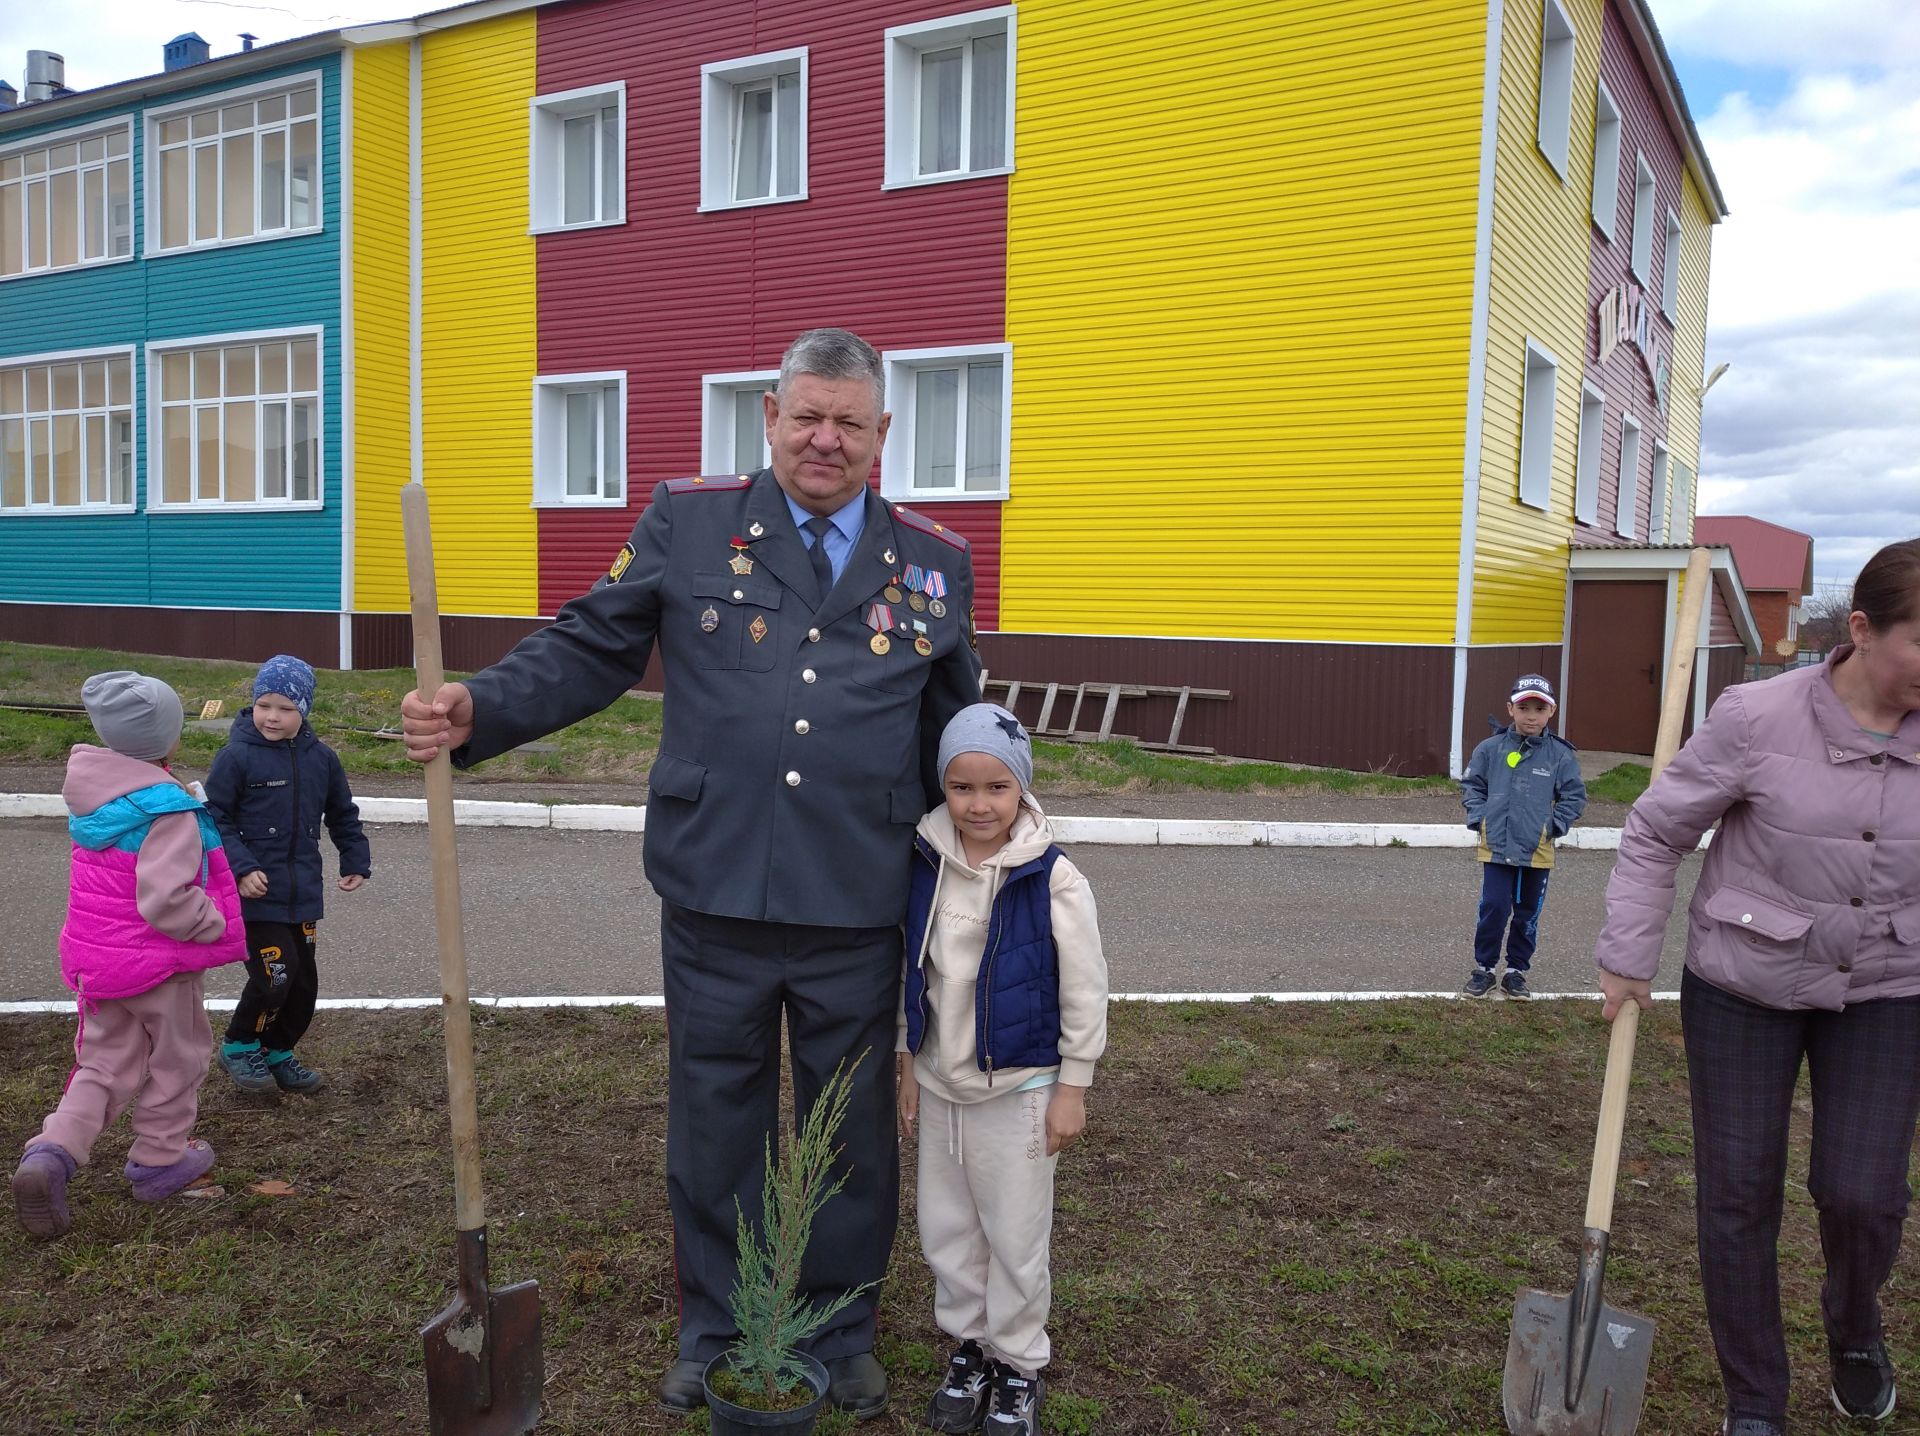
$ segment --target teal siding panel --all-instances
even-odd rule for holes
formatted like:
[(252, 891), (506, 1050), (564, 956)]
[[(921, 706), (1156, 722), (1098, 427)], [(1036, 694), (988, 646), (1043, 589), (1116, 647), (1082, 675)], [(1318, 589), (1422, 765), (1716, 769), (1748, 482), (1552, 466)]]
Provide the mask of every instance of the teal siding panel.
[[(322, 230), (316, 234), (150, 258), (146, 253), (145, 111), (134, 112), (135, 261), (0, 284), (0, 357), (125, 343), (135, 346), (137, 514), (0, 518), (0, 600), (222, 608), (335, 610), (340, 606), (342, 390), (340, 274), (341, 194), (340, 65), (335, 55), (166, 98), (166, 105), (276, 78), (314, 72), (321, 74)], [(149, 448), (153, 416), (148, 406), (146, 342), (226, 336), (290, 328), (318, 329), (322, 347), (322, 508), (314, 512), (148, 513), (149, 478), (158, 476)]]

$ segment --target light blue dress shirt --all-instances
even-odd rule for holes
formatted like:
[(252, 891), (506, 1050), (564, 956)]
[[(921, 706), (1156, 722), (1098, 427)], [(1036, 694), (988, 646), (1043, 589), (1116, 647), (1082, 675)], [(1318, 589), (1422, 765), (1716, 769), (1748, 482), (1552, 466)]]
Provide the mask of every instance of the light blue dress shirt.
[[(828, 516), (832, 526), (825, 537), (826, 550), (834, 579), (837, 583), (864, 528), (866, 490), (865, 486), (841, 509)], [(815, 538), (805, 526), (814, 516), (782, 491), (783, 495), (805, 546), (810, 550)]]

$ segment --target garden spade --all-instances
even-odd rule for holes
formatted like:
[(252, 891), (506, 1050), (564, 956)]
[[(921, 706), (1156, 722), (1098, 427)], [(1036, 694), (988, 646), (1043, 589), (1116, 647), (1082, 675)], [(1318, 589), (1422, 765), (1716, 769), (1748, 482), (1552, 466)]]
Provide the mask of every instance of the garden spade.
[(1603, 1288), (1625, 1110), (1640, 1008), (1628, 1000), (1614, 1019), (1588, 1195), (1579, 1279), (1569, 1296), (1522, 1288), (1516, 1300), (1505, 1370), (1503, 1400), (1508, 1430), (1516, 1436), (1630, 1436), (1639, 1420), (1654, 1337), (1652, 1320), (1605, 1304)]
[[(476, 1090), (449, 758), (443, 750), (425, 765), (425, 773), (454, 1158), (458, 1275), (454, 1298), (422, 1330), (432, 1436), (522, 1436), (535, 1428), (542, 1408), (543, 1366), (540, 1295), (536, 1281), (490, 1289), (478, 1130)], [(401, 493), (410, 584), (418, 692), (430, 699), (444, 681), (427, 493), (416, 479)]]
[[(1623, 1001), (1612, 1026), (1587, 1202), (1579, 1277), (1570, 1296), (1523, 1288), (1517, 1295), (1503, 1384), (1503, 1401), (1508, 1430), (1516, 1436), (1629, 1436), (1638, 1426), (1655, 1332), (1651, 1319), (1606, 1305), (1603, 1290), (1613, 1205), (1640, 1007), (1634, 1000)], [(1707, 640), (1702, 630), (1711, 554), (1697, 547), (1689, 556), (1668, 677), (1656, 737), (1652, 776), (1657, 777), (1678, 750), (1697, 648)]]

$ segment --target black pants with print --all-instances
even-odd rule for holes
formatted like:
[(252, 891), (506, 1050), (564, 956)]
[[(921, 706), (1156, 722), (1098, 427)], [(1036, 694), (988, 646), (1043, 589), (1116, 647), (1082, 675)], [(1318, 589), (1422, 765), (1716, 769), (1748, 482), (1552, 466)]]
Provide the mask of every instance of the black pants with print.
[(249, 954), (246, 963), (248, 979), (226, 1032), (226, 1041), (240, 1043), (259, 1040), (267, 1051), (290, 1051), (310, 1026), (317, 998), (316, 922), (294, 924), (248, 921), (246, 927)]
[(1893, 1268), (1910, 1199), (1908, 1162), (1920, 1109), (1920, 997), (1869, 1001), (1837, 1011), (1783, 1010), (1760, 1006), (1715, 986), (1688, 969), (1681, 980), (1681, 1012), (1692, 1094), (1698, 1242), (1705, 1302), (1731, 1414), (1786, 1421), (1790, 1366), (1782, 1320), (1777, 1260), (1794, 1092), (1804, 1056), (1812, 1084), (1812, 1138), (1808, 1191), (1815, 1205), (1826, 1268), (1821, 1301), (1827, 1339), (1842, 1349), (1862, 1349), (1883, 1335), (1878, 1294)]

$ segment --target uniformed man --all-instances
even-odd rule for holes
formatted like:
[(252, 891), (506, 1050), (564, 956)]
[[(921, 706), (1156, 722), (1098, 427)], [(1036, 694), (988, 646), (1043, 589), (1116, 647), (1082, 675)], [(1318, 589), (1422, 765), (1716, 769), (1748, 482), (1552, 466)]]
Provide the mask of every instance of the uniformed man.
[[(490, 669), (441, 689), (430, 706), (414, 692), (402, 702), (409, 757), (424, 762), (444, 745), (466, 767), (599, 711), (640, 680), (657, 640), (665, 669), (663, 735), (649, 779), (644, 867), (660, 897), (669, 1054), (668, 1180), (680, 1298), (679, 1358), (661, 1382), (662, 1405), (679, 1412), (702, 1405), (701, 1367), (734, 1337), (728, 1302), (735, 1275), (735, 1197), (750, 1216), (758, 1212), (764, 1135), (778, 1126), (781, 1014), (788, 1023), (796, 1097), (803, 1112), (837, 1064), (868, 1052), (841, 1138), (852, 1177), (817, 1221), (802, 1277), (816, 1299), (882, 1278), (895, 1234), (898, 1184), (892, 1053), (912, 832), (939, 794), (934, 758), (947, 719), (981, 695), (971, 629), (973, 581), (966, 541), (939, 524), (891, 505), (867, 485), (889, 427), (876, 351), (849, 331), (808, 330), (789, 347), (765, 409), (772, 468), (752, 474), (662, 483), (605, 578)], [(887, 1377), (873, 1354), (876, 1291), (845, 1309), (811, 1346), (828, 1368), (833, 1404), (867, 1418), (885, 1409)]]

